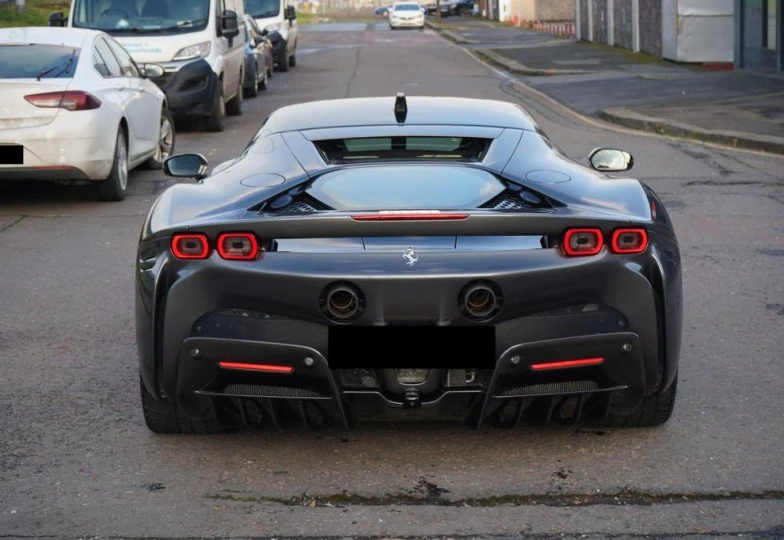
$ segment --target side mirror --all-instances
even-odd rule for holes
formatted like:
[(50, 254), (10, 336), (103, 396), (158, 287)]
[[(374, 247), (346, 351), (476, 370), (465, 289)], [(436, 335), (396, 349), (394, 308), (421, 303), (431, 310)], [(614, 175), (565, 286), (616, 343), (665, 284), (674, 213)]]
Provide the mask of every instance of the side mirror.
[(153, 79), (158, 78), (164, 76), (165, 72), (164, 68), (160, 65), (156, 64), (143, 64), (140, 68), (141, 73), (143, 78), (148, 78)]
[(297, 16), (296, 15), (296, 11), (294, 6), (288, 6), (285, 10), (285, 18), (289, 20), (296, 20)]
[(269, 30), (268, 32), (267, 28), (264, 28), (261, 32), (260, 36), (265, 37), (269, 35)]
[(229, 10), (225, 10), (220, 17), (220, 21), (221, 35), (227, 38), (232, 38), (239, 35), (239, 29), (238, 18), (236, 12)]
[(208, 163), (205, 157), (200, 154), (181, 154), (170, 157), (164, 161), (163, 168), (163, 172), (168, 176), (186, 178), (195, 178), (199, 180), (207, 176), (207, 169)]
[(53, 27), (66, 27), (66, 18), (63, 12), (54, 12), (49, 15), (48, 22), (48, 26)]
[(589, 157), (590, 164), (593, 169), (604, 172), (621, 172), (630, 170), (634, 164), (634, 158), (627, 152), (615, 149), (600, 148), (593, 151)]
[(259, 45), (261, 45), (264, 41), (265, 38), (262, 36), (258, 36), (254, 38), (254, 44), (258, 46)]

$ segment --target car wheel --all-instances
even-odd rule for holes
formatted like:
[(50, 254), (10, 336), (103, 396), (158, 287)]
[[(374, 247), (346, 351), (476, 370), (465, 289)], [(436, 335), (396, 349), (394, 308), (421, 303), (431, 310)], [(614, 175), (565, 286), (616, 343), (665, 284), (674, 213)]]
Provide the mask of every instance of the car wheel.
[(127, 139), (124, 128), (120, 127), (117, 133), (113, 163), (108, 177), (99, 183), (99, 198), (104, 201), (121, 201), (125, 199), (128, 183), (128, 162)]
[(257, 83), (258, 75), (257, 68), (253, 68), (253, 71), (249, 77), (250, 80), (253, 81), (252, 85), (245, 88), (243, 92), (245, 97), (246, 96), (250, 98), (254, 98), (258, 96), (258, 81)]
[(149, 430), (158, 434), (212, 434), (225, 432), (229, 430), (222, 427), (218, 422), (208, 400), (203, 400), (203, 417), (195, 419), (188, 416), (175, 404), (167, 400), (158, 400), (148, 392), (140, 376), (141, 401), (144, 419)]
[(290, 68), (290, 62), (289, 64), (290, 59), (288, 55), (284, 53), (284, 55), (280, 62), (278, 62), (278, 71), (283, 72), (288, 72)]
[(289, 63), (290, 67), (296, 67), (297, 63), (296, 57), (296, 53), (294, 54), (292, 54), (289, 58)]
[[(226, 111), (227, 115), (234, 116), (241, 116), (243, 112), (242, 106), (243, 102), (243, 86), (239, 84), (236, 96), (232, 99), (226, 104)], [(240, 78), (241, 82), (243, 80), (242, 75)]]
[(264, 91), (262, 90), (267, 90), (267, 85), (269, 76), (266, 69), (265, 68), (264, 73), (264, 74), (261, 81), (258, 84), (258, 89)]
[(157, 170), (161, 169), (165, 160), (172, 155), (175, 145), (175, 134), (174, 121), (171, 112), (167, 109), (163, 109), (161, 113), (159, 136), (159, 141), (154, 156), (148, 159), (145, 164), (147, 168)]
[(208, 131), (215, 132), (224, 132), (225, 126), (226, 106), (224, 101), (222, 84), (219, 80), (214, 98), (213, 110), (211, 115), (205, 118), (205, 125)]
[(652, 427), (659, 426), (667, 422), (673, 413), (677, 391), (678, 376), (676, 372), (675, 378), (670, 386), (662, 392), (657, 392), (649, 396), (645, 397), (638, 407), (634, 410), (627, 414), (623, 414), (611, 413), (606, 422), (607, 427), (629, 428), (640, 427)]

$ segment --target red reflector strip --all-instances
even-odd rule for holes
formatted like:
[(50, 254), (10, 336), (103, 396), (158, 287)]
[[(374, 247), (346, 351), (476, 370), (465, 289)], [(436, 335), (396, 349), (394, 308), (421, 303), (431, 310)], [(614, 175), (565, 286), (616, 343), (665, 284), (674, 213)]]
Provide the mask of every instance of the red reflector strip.
[(351, 216), (353, 220), (360, 221), (412, 221), (435, 220), (461, 220), (469, 218), (469, 214), (451, 213), (443, 213), (436, 211), (423, 211), (401, 212), (389, 211), (391, 212), (381, 212), (377, 214), (364, 214)]
[(599, 357), (597, 358), (592, 358), (561, 361), (547, 363), (533, 364), (531, 365), (531, 369), (535, 371), (540, 371), (587, 366), (598, 365), (604, 363), (604, 358)]
[(218, 363), (220, 367), (226, 369), (242, 370), (266, 372), (281, 373), (291, 373), (295, 369), (291, 366), (270, 365), (262, 364), (253, 364), (222, 361)]

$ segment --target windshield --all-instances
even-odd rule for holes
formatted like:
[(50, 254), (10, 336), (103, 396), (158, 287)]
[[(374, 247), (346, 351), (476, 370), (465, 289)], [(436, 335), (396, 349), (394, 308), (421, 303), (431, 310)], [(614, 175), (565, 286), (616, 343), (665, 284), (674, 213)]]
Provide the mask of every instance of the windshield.
[(245, 12), (250, 15), (255, 19), (268, 18), (277, 16), (281, 10), (281, 0), (245, 0), (244, 6)]
[(28, 44), (24, 45), (0, 45), (0, 78), (4, 79), (43, 78), (72, 78), (77, 66), (79, 50), (72, 47), (40, 44)]
[(420, 8), (418, 4), (399, 4), (401, 5), (396, 5), (394, 8), (395, 11), (416, 11), (420, 10)]
[(207, 26), (209, 14), (210, 0), (77, 0), (74, 9), (74, 26), (105, 31), (112, 34), (135, 33), (181, 33), (202, 30)]

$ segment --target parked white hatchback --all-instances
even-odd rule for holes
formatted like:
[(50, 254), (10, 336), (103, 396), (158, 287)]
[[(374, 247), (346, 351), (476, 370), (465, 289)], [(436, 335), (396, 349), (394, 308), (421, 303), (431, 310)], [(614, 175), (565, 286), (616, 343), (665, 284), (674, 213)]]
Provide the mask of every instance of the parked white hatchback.
[(0, 28), (0, 172), (0, 179), (38, 179), (62, 182), (96, 181), (101, 200), (119, 201), (125, 199), (129, 170), (143, 164), (158, 170), (174, 150), (175, 131), (164, 93), (147, 77), (162, 76), (163, 68), (157, 65), (137, 66), (127, 52), (108, 35), (100, 31), (50, 27)]
[(397, 2), (390, 7), (389, 16), (389, 27), (393, 30), (406, 27), (413, 27), (423, 30), (425, 25), (425, 16), (419, 3), (415, 2)]

